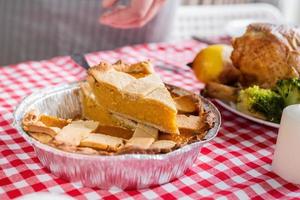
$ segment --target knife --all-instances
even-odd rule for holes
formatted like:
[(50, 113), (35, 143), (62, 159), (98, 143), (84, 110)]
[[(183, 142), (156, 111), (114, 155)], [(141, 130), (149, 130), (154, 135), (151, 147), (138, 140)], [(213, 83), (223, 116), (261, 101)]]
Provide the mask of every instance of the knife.
[(73, 61), (80, 66), (81, 66), (86, 69), (89, 69), (90, 67), (84, 55), (85, 54), (73, 54), (70, 56)]
[(197, 36), (192, 36), (192, 40), (193, 39), (202, 43), (204, 43), (210, 45), (217, 44), (218, 42), (205, 38)]
[[(73, 61), (80, 66), (81, 66), (86, 69), (89, 69), (90, 67), (84, 55), (85, 54), (73, 54), (70, 56)], [(180, 72), (190, 72), (190, 70), (189, 69), (185, 69), (172, 67), (168, 67), (160, 65), (158, 65), (154, 66), (163, 70), (170, 71), (175, 73), (179, 73), (180, 75)]]

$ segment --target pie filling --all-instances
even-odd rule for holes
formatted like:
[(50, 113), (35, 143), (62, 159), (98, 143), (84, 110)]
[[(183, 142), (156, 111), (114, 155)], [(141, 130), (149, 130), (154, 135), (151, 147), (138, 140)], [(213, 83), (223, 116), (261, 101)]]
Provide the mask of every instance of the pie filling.
[(130, 65), (119, 61), (114, 64), (102, 63), (90, 69), (88, 73), (87, 82), (80, 82), (80, 97), (82, 109), (82, 115), (80, 119), (63, 119), (58, 117), (41, 114), (33, 110), (25, 114), (22, 121), (24, 130), (32, 137), (40, 142), (68, 152), (73, 152), (83, 154), (115, 155), (119, 154), (140, 153), (150, 154), (166, 153), (174, 150), (192, 142), (203, 140), (208, 131), (213, 127), (215, 120), (213, 113), (204, 111), (200, 97), (182, 89), (164, 85), (160, 78), (155, 74), (150, 62), (142, 62)]

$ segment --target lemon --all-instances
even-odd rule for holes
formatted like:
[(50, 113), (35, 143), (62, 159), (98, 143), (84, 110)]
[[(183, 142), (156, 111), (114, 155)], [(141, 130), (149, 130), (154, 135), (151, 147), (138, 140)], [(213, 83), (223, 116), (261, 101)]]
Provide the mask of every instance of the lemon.
[(196, 56), (194, 60), (191, 65), (196, 77), (201, 81), (205, 83), (211, 82), (212, 81), (216, 82), (220, 82), (220, 76), (225, 69), (229, 66), (228, 63), (232, 65), (230, 58), (231, 50), (232, 52), (232, 47), (228, 45), (218, 44), (216, 45), (212, 45), (205, 48), (200, 51)]

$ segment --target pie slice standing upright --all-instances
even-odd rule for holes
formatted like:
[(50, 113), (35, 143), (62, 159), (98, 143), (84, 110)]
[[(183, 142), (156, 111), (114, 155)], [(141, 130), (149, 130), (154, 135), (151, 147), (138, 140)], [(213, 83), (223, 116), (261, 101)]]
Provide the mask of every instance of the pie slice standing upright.
[(88, 74), (88, 81), (96, 98), (98, 104), (102, 106), (112, 113), (135, 121), (144, 124), (154, 127), (164, 132), (172, 134), (177, 134), (179, 133), (176, 121), (177, 110), (175, 103), (172, 98), (171, 95), (158, 75), (155, 74), (150, 63), (144, 62), (140, 65), (135, 64), (133, 65), (122, 65), (122, 63), (117, 63), (112, 65), (107, 63), (101, 63), (98, 65), (89, 69)]

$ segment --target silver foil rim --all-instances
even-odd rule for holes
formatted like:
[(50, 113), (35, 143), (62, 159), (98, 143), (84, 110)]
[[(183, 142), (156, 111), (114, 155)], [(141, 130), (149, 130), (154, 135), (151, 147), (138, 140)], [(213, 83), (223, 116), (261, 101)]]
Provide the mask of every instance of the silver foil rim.
[[(158, 154), (154, 155), (150, 154), (134, 154), (116, 155), (112, 156), (108, 155), (85, 155), (67, 152), (63, 151), (39, 142), (31, 137), (23, 130), (22, 125), (22, 119), (25, 113), (32, 109), (32, 105), (37, 102), (42, 101), (47, 98), (47, 97), (60, 92), (64, 92), (67, 90), (74, 91), (78, 91), (79, 87), (77, 82), (74, 83), (61, 85), (57, 86), (53, 86), (42, 89), (33, 93), (27, 97), (25, 97), (22, 101), (16, 108), (14, 114), (14, 120), (13, 125), (25, 139), (27, 141), (31, 144), (36, 145), (48, 151), (52, 151), (58, 154), (75, 157), (82, 159), (94, 157), (101, 159), (101, 157), (113, 159), (126, 159), (130, 158), (143, 159), (160, 159), (162, 160), (169, 155), (178, 153), (178, 151), (184, 152), (188, 151), (195, 146), (198, 146), (199, 144), (206, 143), (213, 139), (217, 134), (221, 124), (221, 117), (220, 113), (213, 103), (206, 99), (201, 97), (202, 102), (204, 103), (204, 107), (206, 111), (211, 111), (215, 114), (216, 118), (214, 125), (214, 127), (210, 129), (204, 138), (206, 140), (195, 142), (191, 144), (186, 145), (178, 149), (168, 153), (164, 154)], [(175, 85), (171, 87), (176, 87)], [(51, 114), (50, 112), (46, 114)]]
[(106, 155), (88, 155), (66, 152), (44, 144), (30, 137), (22, 128), (22, 119), (25, 113), (34, 108), (36, 108), (39, 112), (60, 117), (73, 117), (81, 113), (81, 109), (79, 97), (79, 88), (78, 83), (60, 85), (42, 89), (34, 93), (27, 97), (19, 104), (14, 113), (14, 126), (25, 139), (33, 146), (37, 156), (43, 165), (51, 171), (55, 175), (73, 181), (79, 181), (84, 185), (90, 187), (98, 187), (104, 189), (108, 189), (113, 186), (125, 189), (143, 188), (165, 183), (181, 176), (187, 168), (191, 167), (199, 154), (203, 144), (211, 140), (216, 136), (221, 123), (221, 117), (219, 112), (215, 106), (207, 100), (202, 98), (205, 109), (214, 113), (216, 117), (216, 121), (213, 128), (211, 128), (205, 137), (206, 141), (201, 141), (189, 144), (171, 152), (164, 154), (138, 154)]

